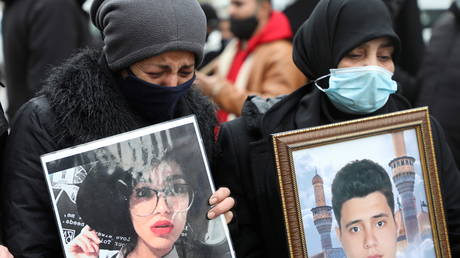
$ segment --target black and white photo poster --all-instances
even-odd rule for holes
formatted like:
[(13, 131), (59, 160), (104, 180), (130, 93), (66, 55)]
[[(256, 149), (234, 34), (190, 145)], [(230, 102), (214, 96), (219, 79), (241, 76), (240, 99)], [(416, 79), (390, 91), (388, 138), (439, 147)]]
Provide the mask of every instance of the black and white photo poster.
[(41, 158), (53, 204), (63, 246), (67, 257), (126, 257), (134, 253), (140, 257), (151, 257), (154, 253), (160, 257), (235, 257), (225, 220), (222, 216), (213, 220), (206, 220), (206, 214), (209, 208), (208, 199), (215, 190), (212, 181), (198, 126), (194, 116), (187, 117), (151, 126), (44, 155)]

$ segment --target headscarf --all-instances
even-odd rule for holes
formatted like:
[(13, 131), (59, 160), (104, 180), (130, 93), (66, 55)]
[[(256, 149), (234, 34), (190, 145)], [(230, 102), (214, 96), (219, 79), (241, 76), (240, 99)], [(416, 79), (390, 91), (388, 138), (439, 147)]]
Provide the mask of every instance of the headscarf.
[(389, 11), (382, 0), (321, 0), (314, 10), (311, 16), (300, 28), (297, 32), (293, 41), (293, 59), (298, 68), (309, 78), (313, 80), (324, 75), (329, 74), (329, 69), (336, 68), (341, 59), (350, 51), (361, 44), (373, 39), (381, 37), (389, 37), (393, 42), (395, 49), (395, 55), (400, 51), (400, 43), (399, 38), (393, 29), (392, 18)]

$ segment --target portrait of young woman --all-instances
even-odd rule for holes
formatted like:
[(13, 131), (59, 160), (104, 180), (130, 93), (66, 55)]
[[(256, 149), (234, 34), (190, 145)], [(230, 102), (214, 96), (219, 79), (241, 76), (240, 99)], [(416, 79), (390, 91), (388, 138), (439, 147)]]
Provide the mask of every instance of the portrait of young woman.
[[(196, 128), (191, 123), (147, 134), (127, 140), (106, 145), (102, 141), (71, 150), (73, 155), (47, 163), (51, 188), (53, 192), (56, 214), (60, 225), (62, 241), (67, 257), (108, 257), (112, 258), (131, 257), (232, 257), (232, 249), (224, 219), (220, 217), (212, 220), (208, 219), (208, 212), (213, 206), (209, 199), (213, 191), (207, 166), (197, 136)], [(73, 188), (78, 188), (74, 195), (74, 203), (63, 204), (65, 190), (58, 193), (56, 189)], [(66, 217), (72, 216), (79, 226), (73, 228), (73, 233), (67, 234), (75, 223), (68, 224)], [(66, 184), (62, 181), (72, 170), (78, 171)], [(168, 127), (178, 122), (192, 120), (186, 117), (180, 121), (168, 123)], [(151, 130), (159, 130), (155, 125)], [(120, 138), (112, 137), (112, 141)]]

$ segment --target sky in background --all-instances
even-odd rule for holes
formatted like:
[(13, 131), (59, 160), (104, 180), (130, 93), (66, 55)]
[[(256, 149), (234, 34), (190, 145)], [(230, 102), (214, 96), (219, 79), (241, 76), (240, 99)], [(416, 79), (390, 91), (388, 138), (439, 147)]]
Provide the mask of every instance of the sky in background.
[[(332, 144), (296, 151), (292, 153), (293, 157), (300, 203), (302, 210), (302, 217), (307, 246), (308, 254), (311, 255), (321, 252), (321, 244), (319, 235), (314, 225), (311, 208), (315, 206), (315, 198), (312, 183), (312, 179), (315, 175), (315, 169), (322, 178), (324, 183), (325, 195), (327, 205), (331, 206), (331, 191), (330, 186), (337, 171), (352, 160), (370, 159), (383, 167), (391, 177), (391, 169), (388, 164), (395, 157), (391, 134), (384, 134), (338, 143)], [(416, 160), (414, 165), (416, 174), (415, 185), (415, 193), (418, 211), (420, 211), (420, 201), (426, 201), (424, 188), (421, 171), (419, 154), (415, 129), (404, 130), (404, 135), (407, 155), (415, 158)], [(340, 247), (340, 243), (337, 238), (335, 232), (337, 224), (333, 215), (333, 222), (331, 232), (333, 247)], [(396, 199), (398, 195), (397, 189), (393, 185), (393, 191), (395, 198), (395, 209), (398, 208)]]

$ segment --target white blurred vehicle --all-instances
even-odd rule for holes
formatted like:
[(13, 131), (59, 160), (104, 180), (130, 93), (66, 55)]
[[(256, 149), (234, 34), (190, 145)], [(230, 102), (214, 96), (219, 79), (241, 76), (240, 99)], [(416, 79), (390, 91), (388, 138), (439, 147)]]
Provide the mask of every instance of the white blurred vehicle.
[(453, 0), (418, 0), (418, 4), (421, 11), (421, 22), (424, 29), (423, 31), (423, 35), (425, 42), (428, 42), (431, 36), (431, 28), (432, 26), (443, 12), (445, 12), (450, 6)]

